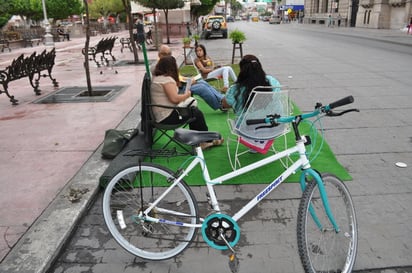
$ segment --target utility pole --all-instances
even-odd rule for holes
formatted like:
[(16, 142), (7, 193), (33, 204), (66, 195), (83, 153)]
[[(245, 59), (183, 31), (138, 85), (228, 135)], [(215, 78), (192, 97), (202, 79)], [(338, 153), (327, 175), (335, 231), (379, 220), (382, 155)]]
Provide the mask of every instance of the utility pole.
[(51, 31), (51, 30), (49, 21), (47, 17), (47, 13), (46, 9), (45, 0), (42, 0), (42, 4), (44, 16), (45, 31), (44, 42), (45, 46), (54, 46), (53, 34), (52, 36)]

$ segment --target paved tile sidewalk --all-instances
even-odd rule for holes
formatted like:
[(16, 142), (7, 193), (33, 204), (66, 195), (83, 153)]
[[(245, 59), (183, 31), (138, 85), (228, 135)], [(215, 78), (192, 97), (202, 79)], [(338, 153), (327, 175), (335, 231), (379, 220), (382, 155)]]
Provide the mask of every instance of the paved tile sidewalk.
[[(1, 141), (0, 146), (1, 155), (0, 162), (0, 234), (0, 262), (32, 226), (53, 202), (60, 198), (68, 210), (52, 216), (58, 222), (77, 214), (92, 194), (99, 176), (98, 171), (103, 170), (110, 162), (100, 161), (97, 169), (88, 174), (91, 181), (83, 201), (72, 205), (65, 196), (68, 191), (64, 189), (81, 168), (92, 156), (103, 140), (105, 130), (117, 127), (128, 113), (136, 106), (140, 104), (140, 88), (145, 69), (144, 64), (113, 67), (98, 68), (90, 61), (92, 86), (120, 85), (125, 87), (124, 91), (111, 102), (81, 103), (33, 104), (33, 100), (40, 99), (34, 94), (27, 78), (9, 83), (9, 92), (19, 100), (19, 105), (13, 106), (6, 95), (0, 95), (0, 122), (1, 126), (0, 137)], [(83, 56), (80, 51), (84, 46), (84, 38), (74, 38), (69, 42), (60, 42), (55, 44), (56, 52), (56, 62), (52, 74), (59, 83), (59, 88), (80, 86), (86, 87), (85, 73), (83, 67)], [(40, 52), (44, 50), (44, 45), (26, 48), (15, 48), (10, 52), (0, 53), (0, 69), (4, 69), (15, 58), (21, 54), (29, 55), (34, 51)], [(120, 51), (120, 44), (117, 40), (113, 54), (119, 60), (133, 60), (133, 54), (128, 50)], [(53, 86), (48, 78), (41, 78), (40, 87), (43, 97), (57, 90)], [(113, 35), (124, 37), (129, 33), (125, 31), (115, 34), (92, 37), (89, 45), (94, 46), (101, 38)], [(156, 60), (156, 51), (148, 51), (149, 60)], [(135, 122), (132, 126), (136, 126), (140, 113), (136, 113)], [(180, 45), (174, 40), (176, 50), (178, 54)], [(143, 53), (139, 51), (139, 59), (143, 62)]]

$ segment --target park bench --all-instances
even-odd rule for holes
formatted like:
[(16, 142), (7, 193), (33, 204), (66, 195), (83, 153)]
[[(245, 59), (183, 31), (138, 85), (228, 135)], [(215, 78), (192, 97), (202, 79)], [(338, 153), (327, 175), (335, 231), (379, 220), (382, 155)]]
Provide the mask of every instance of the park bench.
[(24, 43), (24, 47), (30, 46), (31, 47), (36, 44), (37, 45), (39, 45), (42, 40), (42, 38), (41, 37), (36, 35), (29, 32), (24, 32), (22, 36)]
[(128, 49), (132, 52), (133, 51), (132, 48), (131, 42), (130, 38), (121, 38), (120, 40), (121, 48), (122, 49), (120, 49), (123, 54), (123, 49), (126, 48), (130, 48)]
[[(110, 55), (112, 59), (112, 61), (116, 61), (116, 59), (112, 54), (112, 50), (116, 41), (117, 37), (114, 36), (106, 38), (102, 38), (96, 45), (97, 46), (91, 47), (89, 48), (87, 54), (89, 56), (89, 60), (93, 60), (96, 64), (99, 67), (103, 65), (108, 65), (109, 63), (109, 59), (105, 56)], [(97, 60), (97, 55), (100, 54), (100, 61)], [(85, 48), (83, 48), (82, 51), (83, 55), (85, 55)]]
[[(13, 105), (18, 105), (18, 100), (14, 96), (10, 94), (9, 89), (9, 83), (16, 80), (28, 77), (33, 90), (36, 95), (40, 95), (42, 91), (38, 88), (39, 86), (39, 80), (41, 76), (49, 76), (53, 83), (54, 87), (58, 87), (58, 82), (51, 76), (51, 72), (54, 65), (55, 55), (55, 48), (48, 52), (45, 49), (41, 54), (37, 55), (36, 52), (27, 57), (22, 54), (20, 56), (13, 60), (11, 64), (3, 70), (0, 70), (0, 83), (4, 90), (0, 90), (0, 94), (5, 93), (9, 97), (10, 101)], [(40, 74), (44, 71), (47, 71), (47, 74)]]
[[(40, 54), (34, 56), (33, 62), (30, 68), (30, 82), (35, 91), (36, 95), (40, 95), (40, 89), (38, 89), (39, 85), (39, 81), (41, 77), (49, 77), (52, 82), (54, 87), (58, 87), (59, 85), (56, 79), (52, 77), (51, 73), (55, 63), (55, 57), (56, 55), (55, 48), (54, 48), (48, 52), (45, 50)], [(34, 84), (33, 82), (34, 79)]]

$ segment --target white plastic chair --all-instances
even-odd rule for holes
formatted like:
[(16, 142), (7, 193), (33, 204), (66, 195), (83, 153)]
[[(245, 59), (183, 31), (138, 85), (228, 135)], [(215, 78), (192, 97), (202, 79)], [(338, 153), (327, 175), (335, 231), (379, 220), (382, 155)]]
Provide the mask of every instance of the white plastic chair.
[[(228, 137), (227, 144), (227, 149), (229, 161), (233, 170), (241, 167), (240, 157), (246, 153), (257, 152), (264, 154), (268, 152), (277, 153), (274, 144), (275, 139), (282, 137), (282, 140), (279, 139), (286, 149), (287, 143), (286, 135), (290, 130), (289, 124), (282, 124), (272, 127), (268, 124), (247, 125), (245, 120), (252, 119), (260, 119), (264, 118), (268, 115), (278, 114), (282, 116), (286, 115), (290, 115), (291, 111), (290, 102), (288, 92), (285, 87), (275, 86), (258, 86), (252, 91), (248, 99), (249, 103), (248, 105), (239, 116), (233, 119), (228, 119), (228, 124), (232, 135)], [(285, 168), (289, 165), (290, 158), (281, 162)], [(230, 147), (232, 142), (236, 142), (234, 152)]]

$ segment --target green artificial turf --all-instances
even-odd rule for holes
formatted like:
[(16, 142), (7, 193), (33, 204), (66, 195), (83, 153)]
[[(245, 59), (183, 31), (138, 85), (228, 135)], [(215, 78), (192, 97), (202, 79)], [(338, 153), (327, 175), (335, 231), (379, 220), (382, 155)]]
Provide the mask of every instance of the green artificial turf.
[[(225, 138), (225, 142), (222, 146), (214, 147), (204, 151), (205, 158), (210, 175), (212, 179), (232, 171), (228, 158), (227, 146), (228, 138), (235, 139), (235, 136), (231, 135), (227, 121), (228, 117), (233, 114), (229, 113), (225, 113), (211, 109), (201, 98), (197, 98), (198, 102), (198, 106), (204, 114), (210, 131), (218, 131)], [(274, 162), (237, 177), (225, 182), (227, 184), (249, 184), (268, 183), (274, 180), (284, 169), (280, 162)], [(324, 141), (322, 148), (314, 161), (311, 162), (312, 167), (321, 172), (333, 173), (343, 180), (351, 180), (352, 178), (341, 164), (337, 160), (326, 141)], [(178, 156), (170, 158), (155, 158), (152, 161), (168, 167), (173, 170), (188, 164), (187, 160), (189, 156)], [(201, 172), (200, 167), (196, 167), (184, 180), (190, 185), (204, 185)], [(242, 166), (268, 156), (270, 152), (265, 155), (254, 153), (247, 153), (241, 157)], [(307, 146), (308, 151), (313, 150), (309, 158), (318, 152), (322, 137), (317, 133), (311, 135), (312, 142), (316, 145)], [(275, 146), (277, 151), (285, 149), (284, 139), (281, 137), (275, 140)], [(292, 131), (286, 135), (286, 141), (289, 147), (294, 144), (294, 137)], [(311, 131), (309, 123), (301, 123), (302, 134), (307, 134)], [(299, 172), (287, 178), (286, 182), (298, 182), (300, 173)], [(236, 142), (232, 140), (229, 147), (232, 155), (235, 148)], [(162, 138), (160, 142), (154, 145), (154, 149), (161, 147), (162, 143)], [(291, 160), (296, 159), (296, 155), (292, 155)], [(295, 112), (299, 110), (295, 106)]]

